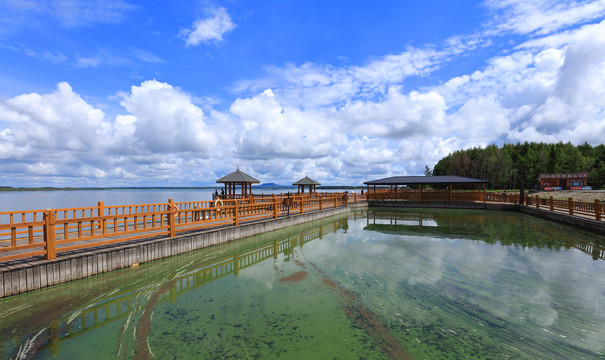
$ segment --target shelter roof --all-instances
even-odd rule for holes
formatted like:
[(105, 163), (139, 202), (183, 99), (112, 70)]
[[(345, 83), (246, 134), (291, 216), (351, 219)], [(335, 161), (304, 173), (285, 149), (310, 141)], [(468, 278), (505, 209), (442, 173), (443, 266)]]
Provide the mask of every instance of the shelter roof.
[(449, 175), (447, 176), (397, 176), (364, 182), (364, 184), (371, 185), (409, 185), (420, 184), (429, 185), (433, 184), (437, 185), (460, 184), (476, 184), (489, 183), (489, 180), (478, 179), (466, 177)]
[(236, 171), (221, 178), (216, 181), (218, 183), (260, 183), (260, 181), (245, 173), (239, 170), (239, 167)]
[(307, 176), (306, 176), (302, 179), (301, 179), (291, 185), (321, 185), (320, 183), (312, 179)]

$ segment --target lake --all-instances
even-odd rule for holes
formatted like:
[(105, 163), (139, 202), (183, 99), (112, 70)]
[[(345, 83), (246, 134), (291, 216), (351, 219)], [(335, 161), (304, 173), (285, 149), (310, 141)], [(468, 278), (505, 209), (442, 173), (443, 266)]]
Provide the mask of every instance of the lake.
[[(106, 206), (155, 203), (167, 203), (171, 197), (175, 202), (200, 201), (212, 200), (213, 190), (169, 189), (144, 189), (139, 190), (85, 190), (63, 191), (0, 191), (0, 212), (6, 211), (51, 209), (81, 207), (96, 207), (99, 201), (103, 201)], [(297, 189), (265, 189), (253, 192), (269, 194), (278, 193), (295, 192)]]
[(389, 211), (370, 209), (309, 223), (34, 292), (0, 300), (0, 358), (68, 359), (85, 358), (154, 358), (201, 359), (208, 358), (387, 359), (604, 359), (605, 353), (605, 265), (602, 254), (605, 238), (514, 212), (430, 209)]

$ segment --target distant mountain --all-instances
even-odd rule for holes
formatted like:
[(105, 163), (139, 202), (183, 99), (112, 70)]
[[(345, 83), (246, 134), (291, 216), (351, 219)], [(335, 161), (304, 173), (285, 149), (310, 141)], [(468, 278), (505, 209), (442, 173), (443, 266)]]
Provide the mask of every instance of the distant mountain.
[(253, 185), (253, 190), (254, 188), (259, 189), (282, 189), (295, 188), (294, 186), (288, 185), (283, 185), (272, 183), (263, 183), (265, 184), (257, 185)]

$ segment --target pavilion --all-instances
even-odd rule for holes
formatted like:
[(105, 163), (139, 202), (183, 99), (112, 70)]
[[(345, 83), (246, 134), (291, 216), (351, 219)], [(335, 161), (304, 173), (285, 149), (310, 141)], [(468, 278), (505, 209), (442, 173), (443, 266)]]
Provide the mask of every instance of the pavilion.
[(291, 185), (297, 185), (298, 187), (298, 192), (300, 193), (304, 193), (305, 187), (306, 186), (308, 186), (308, 193), (312, 193), (316, 192), (316, 186), (321, 185), (320, 183), (312, 179), (307, 176), (304, 177)]
[(237, 186), (241, 187), (241, 198), (252, 196), (252, 183), (260, 183), (260, 181), (249, 175), (239, 170), (239, 166), (236, 171), (217, 180), (216, 183), (224, 183), (225, 188), (224, 190), (224, 194), (226, 198), (234, 198)]
[[(404, 200), (404, 197), (398, 198), (397, 193), (398, 186), (403, 186), (416, 185), (419, 187), (418, 196), (414, 198), (420, 202), (427, 201), (445, 201), (452, 202), (454, 197), (453, 194), (453, 185), (474, 185), (481, 186), (483, 191), (483, 198), (485, 198), (485, 185), (489, 183), (489, 180), (478, 179), (466, 177), (449, 175), (447, 176), (397, 176), (376, 180), (364, 182), (366, 185), (369, 198), (371, 198), (370, 186), (373, 186), (373, 193), (378, 194), (376, 186), (389, 186), (388, 193), (395, 193), (394, 200)], [(447, 186), (448, 190), (448, 196), (436, 196), (436, 193), (431, 194), (431, 196), (423, 196), (423, 188), (425, 185), (434, 186)]]

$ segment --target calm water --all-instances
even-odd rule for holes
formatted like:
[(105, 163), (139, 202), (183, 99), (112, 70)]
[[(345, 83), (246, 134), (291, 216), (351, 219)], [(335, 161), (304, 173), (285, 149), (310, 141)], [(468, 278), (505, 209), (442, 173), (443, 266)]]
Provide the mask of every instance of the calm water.
[(370, 210), (350, 214), (239, 241), (11, 298), (0, 301), (0, 358), (68, 359), (159, 358), (196, 359), (200, 358), (371, 359), (399, 358), (430, 359), (599, 359), (605, 358), (605, 263), (600, 255), (605, 239), (517, 213), (499, 212), (436, 210), (387, 212)]

